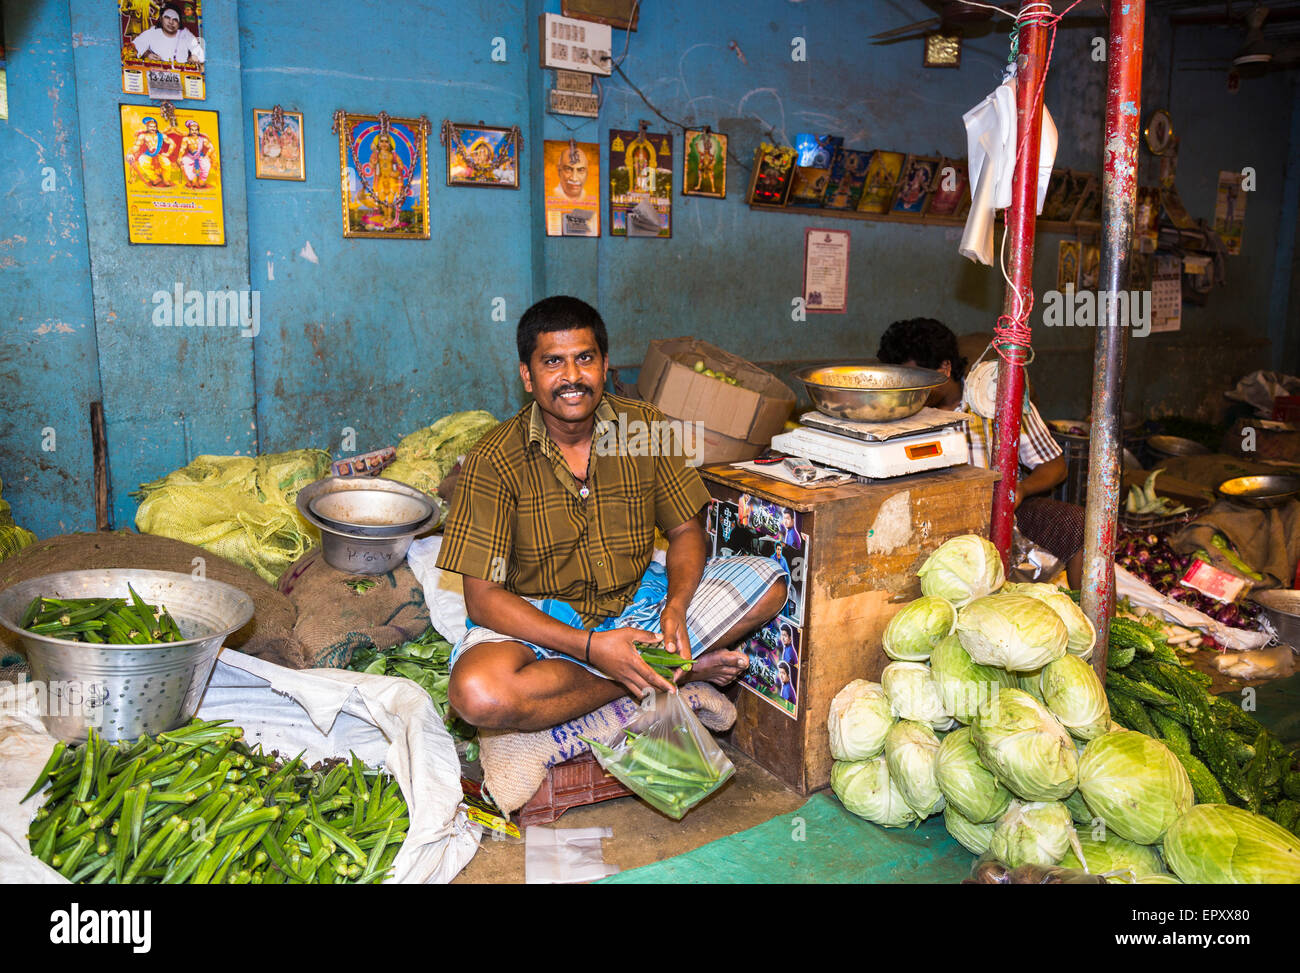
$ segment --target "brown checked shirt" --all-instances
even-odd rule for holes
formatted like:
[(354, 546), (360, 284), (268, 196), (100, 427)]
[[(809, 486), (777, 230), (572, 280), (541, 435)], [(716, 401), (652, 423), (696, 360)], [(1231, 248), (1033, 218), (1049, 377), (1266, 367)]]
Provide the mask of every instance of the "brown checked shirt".
[(590, 626), (601, 618), (619, 615), (629, 604), (652, 557), (655, 526), (665, 533), (698, 514), (710, 497), (696, 469), (686, 466), (679, 423), (668, 423), (661, 412), (647, 403), (606, 394), (598, 405), (585, 501), (560, 451), (548, 435), (538, 405), (532, 403), (484, 437), (464, 460), (444, 531), (437, 567), (475, 578), (502, 583), (511, 593), (533, 599), (556, 598), (571, 604)]

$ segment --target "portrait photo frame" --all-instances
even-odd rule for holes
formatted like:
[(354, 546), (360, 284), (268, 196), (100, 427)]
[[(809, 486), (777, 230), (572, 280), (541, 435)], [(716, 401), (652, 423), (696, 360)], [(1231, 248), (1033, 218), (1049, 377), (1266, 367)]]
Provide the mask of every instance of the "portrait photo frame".
[(271, 109), (252, 109), (253, 115), (255, 178), (297, 181), (305, 181), (304, 119), (302, 112), (286, 112), (278, 105)]
[(519, 190), (520, 181), (519, 157), (523, 140), (519, 126), (499, 127), (483, 124), (455, 123), (445, 119), (441, 126), (440, 139), (445, 149), (446, 169), (446, 185), (450, 187), (503, 188)]
[[(704, 129), (685, 128), (683, 139), (683, 180), (681, 186), (682, 195), (722, 199), (726, 197), (726, 181), (728, 138), (725, 134), (714, 132), (707, 125)], [(702, 188), (707, 184), (709, 189)]]
[(353, 113), (340, 110), (334, 113), (334, 130), (339, 137), (341, 209), (344, 238), (401, 239), (430, 239), (427, 143), (431, 125), (427, 117), (413, 118), (391, 117), (385, 111), (377, 114)]

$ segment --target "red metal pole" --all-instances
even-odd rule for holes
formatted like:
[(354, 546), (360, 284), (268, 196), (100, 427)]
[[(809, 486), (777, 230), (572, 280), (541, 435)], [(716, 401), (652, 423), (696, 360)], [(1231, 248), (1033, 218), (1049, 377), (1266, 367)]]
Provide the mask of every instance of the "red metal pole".
[(1103, 147), (1101, 287), (1107, 297), (1105, 317), (1098, 329), (1095, 346), (1084, 552), (1081, 605), (1097, 630), (1098, 642), (1091, 661), (1099, 676), (1105, 677), (1109, 625), (1114, 603), (1114, 551), (1121, 478), (1123, 384), (1129, 319), (1119, 319), (1121, 309), (1132, 314), (1131, 295), (1120, 304), (1114, 296), (1127, 292), (1135, 219), (1145, 0), (1112, 0), (1108, 54), (1108, 85), (1105, 142)]
[[(1032, 283), (1043, 85), (1047, 64), (1047, 30), (1041, 23), (1027, 22), (1020, 26), (1017, 83), (1017, 156), (1013, 179), (1013, 198), (1006, 217), (1006, 232), (1010, 235), (1008, 275), (1012, 283), (1005, 296), (1003, 314), (1013, 318), (1031, 306), (1033, 287)], [(1000, 350), (995, 427), (995, 448), (992, 467), (1002, 475), (994, 490), (990, 536), (1008, 568), (1019, 472), (1018, 456), (1024, 385), (1023, 363), (1027, 357), (1028, 345), (1003, 339), (999, 343)], [(1032, 6), (1042, 11), (1044, 3), (1022, 0), (1021, 12)]]

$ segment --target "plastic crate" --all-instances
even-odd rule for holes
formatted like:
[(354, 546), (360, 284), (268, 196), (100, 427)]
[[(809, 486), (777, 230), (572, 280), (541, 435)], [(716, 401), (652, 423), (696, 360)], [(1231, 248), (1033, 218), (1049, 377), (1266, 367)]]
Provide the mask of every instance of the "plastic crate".
[(1170, 515), (1148, 514), (1136, 514), (1125, 511), (1121, 506), (1118, 517), (1118, 524), (1122, 531), (1163, 535), (1175, 532), (1185, 526), (1201, 512), (1195, 509), (1180, 514)]
[[(1082, 506), (1086, 501), (1087, 491), (1090, 439), (1053, 430), (1053, 437), (1062, 450), (1067, 469), (1065, 480), (1054, 489), (1052, 495), (1054, 499)], [(1148, 438), (1144, 432), (1126, 431), (1121, 440), (1121, 448), (1129, 450), (1136, 456), (1140, 456)]]
[(631, 791), (615, 778), (606, 773), (590, 752), (550, 768), (542, 785), (534, 796), (519, 812), (519, 828), (552, 823), (558, 819), (566, 810), (631, 795)]
[(1280, 421), (1300, 424), (1300, 396), (1278, 396), (1274, 400), (1272, 419)]

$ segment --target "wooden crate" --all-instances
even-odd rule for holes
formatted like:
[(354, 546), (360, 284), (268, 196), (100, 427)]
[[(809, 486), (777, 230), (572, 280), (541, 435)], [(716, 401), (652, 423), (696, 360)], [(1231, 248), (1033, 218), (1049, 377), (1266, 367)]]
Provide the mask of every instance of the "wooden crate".
[(701, 470), (713, 498), (735, 504), (742, 493), (797, 511), (809, 537), (806, 598), (801, 636), (798, 710), (795, 719), (744, 686), (729, 690), (739, 713), (729, 741), (802, 795), (829, 786), (831, 765), (827, 725), (831, 699), (852, 679), (878, 680), (888, 660), (880, 645), (884, 628), (895, 613), (921, 593), (916, 573), (927, 556), (945, 540), (964, 533), (988, 534), (995, 473), (966, 465), (864, 485), (855, 483), (819, 490), (808, 490), (758, 474), (722, 465)]

